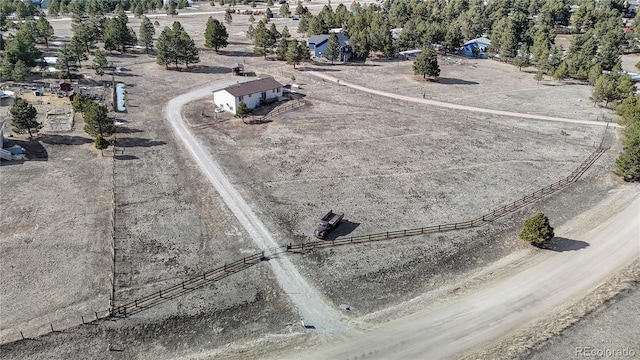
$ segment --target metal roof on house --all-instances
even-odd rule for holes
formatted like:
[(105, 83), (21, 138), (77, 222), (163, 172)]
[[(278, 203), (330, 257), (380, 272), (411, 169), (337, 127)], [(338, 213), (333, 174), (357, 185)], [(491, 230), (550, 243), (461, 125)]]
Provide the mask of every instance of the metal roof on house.
[[(319, 35), (312, 35), (309, 39), (308, 43), (311, 44), (317, 45), (321, 44), (326, 41), (328, 41), (330, 35), (328, 34), (321, 34)], [(349, 45), (349, 40), (344, 34), (340, 33), (336, 33), (340, 46), (340, 47), (344, 47)]]
[(222, 90), (225, 90), (234, 96), (243, 96), (263, 92), (267, 90), (271, 90), (283, 87), (283, 85), (278, 82), (272, 77), (266, 77), (246, 82), (230, 85)]
[(468, 45), (474, 43), (475, 43), (487, 46), (491, 44), (491, 40), (485, 37), (482, 37), (467, 41), (464, 45)]

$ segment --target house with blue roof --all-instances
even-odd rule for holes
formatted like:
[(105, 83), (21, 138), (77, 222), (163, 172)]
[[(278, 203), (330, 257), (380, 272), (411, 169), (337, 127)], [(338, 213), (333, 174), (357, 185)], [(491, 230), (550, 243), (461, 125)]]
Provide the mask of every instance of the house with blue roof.
[(464, 44), (462, 49), (457, 52), (461, 55), (479, 58), (483, 59), (487, 59), (488, 57), (486, 53), (489, 45), (491, 45), (491, 40), (485, 37), (481, 37), (476, 39), (470, 40)]
[[(325, 56), (323, 54), (328, 45), (329, 39), (330, 34), (322, 34), (318, 35), (313, 35), (309, 38), (308, 45), (309, 50), (314, 52), (314, 56), (317, 58), (322, 58)], [(341, 33), (336, 33), (340, 46), (338, 56), (333, 61), (347, 62), (352, 57), (352, 53), (348, 37)]]

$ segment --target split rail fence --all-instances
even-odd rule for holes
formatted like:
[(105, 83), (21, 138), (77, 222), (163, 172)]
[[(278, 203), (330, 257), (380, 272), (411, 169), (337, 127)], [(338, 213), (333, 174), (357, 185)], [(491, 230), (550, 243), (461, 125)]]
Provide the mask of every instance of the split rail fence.
[[(179, 296), (195, 290), (209, 283), (217, 281), (244, 270), (261, 262), (269, 260), (269, 257), (288, 252), (301, 252), (321, 248), (378, 241), (387, 240), (419, 235), (445, 232), (466, 229), (483, 226), (499, 218), (517, 210), (545, 196), (555, 192), (577, 181), (588, 168), (608, 149), (599, 145), (569, 176), (553, 184), (527, 195), (522, 198), (470, 221), (378, 233), (335, 240), (316, 241), (298, 244), (291, 244), (261, 251), (184, 281), (171, 287), (167, 288), (118, 306), (112, 306), (110, 310), (95, 312), (86, 316), (81, 316), (82, 324), (94, 323), (101, 320), (124, 318)], [(57, 332), (50, 323), (50, 330), (43, 334)], [(27, 339), (21, 330), (20, 335), (22, 340)]]

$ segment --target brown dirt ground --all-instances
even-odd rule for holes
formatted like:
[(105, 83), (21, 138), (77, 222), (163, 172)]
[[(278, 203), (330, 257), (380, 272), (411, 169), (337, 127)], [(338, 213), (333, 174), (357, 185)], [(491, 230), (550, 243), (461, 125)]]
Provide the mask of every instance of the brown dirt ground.
[[(39, 224), (42, 231), (23, 235), (34, 244), (49, 244), (30, 249), (18, 244), (18, 230), (0, 238), (4, 254), (9, 239), (16, 239), (14, 256), (2, 256), (3, 273), (15, 274), (2, 283), (2, 309), (23, 316), (36, 311), (55, 315), (32, 326), (31, 337), (50, 321), (61, 322), (82, 312), (60, 313), (60, 306), (81, 301), (85, 310), (107, 306), (108, 242), (109, 206), (92, 200), (100, 193), (109, 196), (111, 165), (116, 165), (116, 242), (118, 250), (116, 302), (127, 301), (257, 250), (173, 136), (161, 111), (167, 100), (187, 90), (230, 78), (230, 65), (242, 61), (251, 72), (271, 74), (284, 83), (294, 76), (312, 105), (283, 115), (270, 124), (247, 126), (234, 118), (198, 119), (208, 102), (197, 102), (184, 110), (201, 139), (207, 139), (213, 156), (281, 243), (307, 240), (319, 216), (329, 208), (345, 212), (351, 227), (344, 232), (358, 234), (469, 219), (564, 177), (588, 155), (594, 143), (600, 140), (602, 129), (477, 115), (404, 104), (328, 85), (280, 62), (264, 60), (252, 54), (243, 33), (249, 22), (238, 14), (229, 28), (230, 46), (219, 55), (203, 50), (200, 64), (187, 71), (166, 71), (155, 65), (152, 57), (137, 53), (110, 56), (110, 60), (123, 71), (115, 79), (126, 84), (130, 111), (117, 117), (124, 122), (117, 137), (124, 154), (115, 160), (97, 157), (88, 145), (41, 142), (51, 156), (48, 162), (26, 162), (20, 166), (2, 167), (2, 189), (18, 188), (29, 178), (31, 191), (3, 197), (3, 204), (21, 204), (25, 231)], [(346, 302), (353, 307), (352, 317), (363, 315), (450, 283), (460, 273), (478, 268), (523, 247), (513, 236), (525, 216), (542, 209), (558, 225), (598, 202), (617, 182), (609, 173), (617, 148), (609, 152), (576, 184), (554, 196), (504, 218), (489, 227), (463, 232), (317, 251), (293, 258), (302, 271), (336, 306)], [(219, 349), (230, 344), (277, 334), (270, 344), (302, 341), (299, 328), (286, 326), (298, 317), (264, 265), (258, 265), (244, 273), (121, 321), (84, 326), (32, 340), (3, 345), (0, 354), (7, 358), (170, 358), (189, 354), (194, 349)], [(593, 119), (603, 112), (588, 102), (589, 88), (583, 85), (535, 84), (532, 74), (521, 73), (503, 64), (490, 61), (443, 64), (443, 77), (450, 81), (430, 84), (414, 82), (407, 63), (377, 62), (363, 66), (321, 66), (339, 78), (373, 87), (420, 97), (428, 89), (430, 98), (508, 110)], [(160, 29), (178, 19), (201, 47), (206, 16), (159, 17)], [(58, 236), (48, 230), (60, 222), (52, 214), (81, 222), (60, 228)], [(19, 221), (9, 212), (3, 212), (2, 225), (19, 226)], [(96, 289), (86, 300), (80, 300), (77, 293), (89, 283)], [(70, 35), (67, 22), (55, 23), (57, 35)], [(61, 299), (59, 303), (30, 298), (31, 292)], [(290, 20), (275, 20), (279, 27), (287, 25), (293, 34), (297, 24)], [(99, 240), (103, 246), (91, 252), (75, 244), (94, 244)], [(1, 327), (14, 337), (20, 326)], [(125, 351), (105, 352), (107, 342)], [(19, 275), (12, 267), (19, 267), (32, 276)], [(87, 266), (77, 261), (80, 253), (87, 257)], [(242, 349), (232, 356), (252, 357)], [(56, 274), (70, 274), (73, 284)], [(131, 19), (130, 25), (136, 30), (139, 20)], [(88, 208), (65, 205), (83, 202)], [(78, 129), (75, 136), (86, 139)]]

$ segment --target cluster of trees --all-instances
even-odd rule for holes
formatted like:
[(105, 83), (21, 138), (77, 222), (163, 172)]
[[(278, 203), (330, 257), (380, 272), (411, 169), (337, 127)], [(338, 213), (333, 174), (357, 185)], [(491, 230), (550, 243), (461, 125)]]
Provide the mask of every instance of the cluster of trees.
[(623, 136), (622, 140), (623, 150), (616, 161), (616, 174), (628, 181), (640, 181), (640, 95), (632, 95), (625, 99), (617, 109), (617, 112), (621, 117), (620, 123), (624, 125)]
[(165, 65), (166, 69), (172, 63), (177, 70), (180, 64), (184, 64), (188, 68), (189, 64), (199, 63), (199, 52), (194, 42), (178, 21), (173, 23), (172, 28), (165, 27), (159, 36), (156, 43), (156, 62), (160, 65)]
[(267, 28), (267, 21), (264, 18), (257, 23), (255, 30), (251, 24), (247, 31), (247, 36), (254, 41), (254, 52), (264, 55), (266, 59), (268, 53), (275, 53), (277, 59), (286, 61), (289, 64), (295, 66), (310, 58), (308, 47), (306, 42), (292, 39), (287, 26), (283, 27), (282, 32), (279, 32), (273, 23)]
[(29, 69), (37, 65), (37, 61), (41, 56), (41, 52), (36, 46), (37, 41), (40, 40), (48, 45), (48, 41), (53, 35), (53, 29), (45, 17), (41, 17), (36, 21), (31, 17), (27, 17), (18, 31), (7, 38), (2, 61), (0, 68), (0, 72), (3, 79), (12, 79), (17, 81), (21, 81), (27, 78), (30, 73)]
[[(50, 16), (66, 15), (71, 14), (74, 18), (88, 16), (98, 16), (113, 12), (119, 7), (125, 11), (129, 11), (133, 12), (135, 16), (140, 17), (144, 14), (165, 8), (162, 0), (120, 0), (118, 1), (108, 0), (48, 0), (47, 7)], [(168, 1), (166, 8), (180, 9), (188, 5), (187, 0)]]

